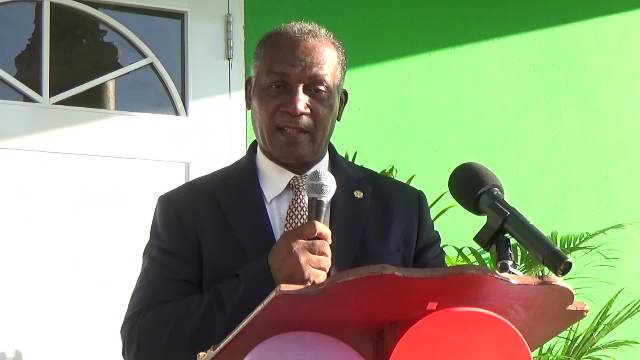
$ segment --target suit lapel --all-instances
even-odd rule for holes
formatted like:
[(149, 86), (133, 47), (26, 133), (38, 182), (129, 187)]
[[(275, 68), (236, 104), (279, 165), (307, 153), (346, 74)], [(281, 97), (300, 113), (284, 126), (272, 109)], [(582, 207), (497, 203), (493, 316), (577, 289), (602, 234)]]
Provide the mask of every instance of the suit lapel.
[(255, 162), (256, 146), (255, 141), (250, 147), (246, 155), (230, 168), (231, 173), (224, 191), (218, 194), (222, 209), (231, 225), (234, 233), (237, 235), (249, 258), (254, 259), (269, 252), (275, 241), (269, 218), (264, 203), (262, 191), (259, 184)]
[(338, 154), (333, 146), (330, 146), (330, 161), (331, 171), (336, 180), (337, 186), (336, 192), (331, 202), (331, 211), (330, 228), (332, 232), (332, 271), (339, 271), (353, 267), (353, 263), (359, 243), (361, 240), (366, 222), (370, 200), (373, 194), (371, 188), (362, 181), (363, 173), (355, 166), (347, 161)]
[[(246, 155), (228, 169), (231, 173), (227, 182), (226, 190), (217, 194), (222, 208), (233, 230), (250, 259), (254, 259), (269, 252), (275, 241), (269, 218), (264, 203), (262, 191), (259, 184), (255, 162), (256, 146), (255, 141), (250, 147)], [(331, 201), (331, 215), (330, 226), (333, 241), (332, 246), (332, 271), (339, 271), (353, 267), (353, 263), (359, 243), (362, 239), (368, 213), (369, 204), (373, 195), (371, 188), (362, 181), (363, 173), (355, 166), (349, 163), (336, 152), (335, 148), (331, 145), (329, 149), (331, 171), (336, 180), (337, 186), (336, 192)]]

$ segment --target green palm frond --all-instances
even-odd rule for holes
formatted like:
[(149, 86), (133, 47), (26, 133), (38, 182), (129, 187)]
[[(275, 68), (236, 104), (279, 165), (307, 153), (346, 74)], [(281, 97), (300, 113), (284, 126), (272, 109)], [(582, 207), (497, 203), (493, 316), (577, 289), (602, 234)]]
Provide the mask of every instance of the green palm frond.
[(611, 297), (584, 330), (581, 330), (582, 321), (569, 328), (566, 332), (559, 336), (555, 342), (538, 350), (535, 355), (536, 360), (574, 359), (579, 360), (612, 358), (607, 354), (602, 353), (637, 345), (638, 341), (625, 339), (621, 340), (610, 340), (604, 341), (605, 337), (622, 324), (640, 313), (640, 299), (635, 299), (614, 312), (613, 307), (622, 290), (620, 290)]
[(457, 207), (457, 205), (455, 204), (451, 204), (442, 209), (433, 217), (432, 221), (434, 222), (443, 215), (451, 209)]
[(430, 209), (431, 208), (435, 208), (434, 207), (447, 193), (449, 193), (448, 191), (444, 191), (433, 201), (429, 204)]
[[(468, 246), (459, 247), (447, 244), (442, 247), (445, 253), (445, 261), (448, 266), (471, 264), (493, 269), (495, 268), (492, 261), (491, 262), (490, 254), (479, 249)], [(453, 254), (449, 254), (452, 252), (453, 250)]]
[(348, 161), (355, 164), (356, 162), (357, 152), (356, 150), (351, 158), (349, 155), (349, 151), (345, 152), (344, 158)]
[[(394, 165), (389, 165), (388, 167), (384, 169), (379, 172), (381, 175), (395, 179), (397, 179), (397, 169)], [(414, 179), (416, 175), (414, 174), (413, 174), (404, 182), (409, 186)], [(354, 157), (355, 159), (355, 154)]]
[(381, 175), (395, 179), (397, 174), (397, 169), (395, 166), (391, 165), (386, 168), (380, 171), (380, 173)]
[[(458, 205), (454, 203), (452, 203), (439, 210), (437, 213), (433, 218), (432, 221), (434, 222), (446, 213), (453, 208), (457, 207)], [(431, 209), (435, 209), (436, 204), (438, 204), (444, 197), (446, 195), (450, 192), (444, 191), (436, 197), (436, 199), (429, 204), (429, 208)]]
[(598, 344), (603, 338), (620, 325), (640, 312), (640, 299), (630, 302), (617, 311), (612, 312), (612, 307), (622, 291), (618, 291), (603, 307), (598, 313), (586, 329), (575, 337), (575, 341), (571, 341), (566, 351), (576, 357), (581, 356), (588, 356), (600, 351), (607, 350), (616, 349), (622, 346), (626, 346), (637, 342), (628, 340), (618, 341), (611, 341), (604, 343)]
[(404, 182), (408, 185), (410, 185), (412, 181), (415, 177), (416, 175), (414, 174), (412, 175)]

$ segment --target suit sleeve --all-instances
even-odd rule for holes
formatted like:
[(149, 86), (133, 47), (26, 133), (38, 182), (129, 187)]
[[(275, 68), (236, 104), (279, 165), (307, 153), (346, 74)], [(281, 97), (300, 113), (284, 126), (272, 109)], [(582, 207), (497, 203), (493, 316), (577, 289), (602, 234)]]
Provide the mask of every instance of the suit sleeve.
[(201, 247), (196, 228), (185, 224), (182, 214), (165, 195), (159, 199), (152, 224), (149, 241), (144, 251), (142, 269), (131, 298), (121, 330), (124, 359), (130, 360), (195, 359), (197, 353), (220, 341), (268, 295), (275, 287), (268, 265), (266, 256), (253, 261), (208, 289), (203, 289)]
[(439, 233), (434, 229), (434, 225), (430, 213), (426, 198), (423, 192), (419, 190), (418, 203), (418, 232), (416, 241), (416, 245), (413, 262), (414, 267), (445, 267), (444, 254), (441, 247), (441, 241)]

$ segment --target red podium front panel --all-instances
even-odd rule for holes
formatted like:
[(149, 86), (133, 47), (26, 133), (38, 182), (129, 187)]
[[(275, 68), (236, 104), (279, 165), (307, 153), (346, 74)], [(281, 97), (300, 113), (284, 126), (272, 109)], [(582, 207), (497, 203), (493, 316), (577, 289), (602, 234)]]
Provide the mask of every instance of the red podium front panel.
[[(574, 301), (573, 292), (560, 278), (541, 278), (526, 276), (505, 276), (480, 267), (470, 266), (430, 269), (398, 268), (386, 265), (375, 265), (345, 271), (337, 274), (324, 283), (308, 287), (281, 285), (270, 294), (261, 305), (220, 344), (201, 356), (201, 360), (220, 359), (242, 359), (259, 343), (275, 335), (293, 331), (314, 331), (334, 337), (350, 345), (366, 359), (378, 360), (389, 359), (398, 342), (421, 320), (429, 322), (427, 318), (447, 309), (471, 307), (485, 310), (502, 318), (522, 335), (530, 349), (537, 348), (574, 323), (586, 316), (587, 308), (585, 304)], [(443, 339), (452, 340), (457, 336), (454, 330), (448, 331)], [(425, 347), (425, 356), (431, 354)], [(454, 316), (452, 312), (441, 316)]]

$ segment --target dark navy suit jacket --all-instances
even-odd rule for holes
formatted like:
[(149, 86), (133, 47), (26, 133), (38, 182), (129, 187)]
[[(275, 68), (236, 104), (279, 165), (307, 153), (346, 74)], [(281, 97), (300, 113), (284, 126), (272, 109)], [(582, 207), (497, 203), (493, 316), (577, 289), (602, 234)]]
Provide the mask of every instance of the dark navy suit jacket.
[[(267, 262), (267, 256), (275, 241), (259, 184), (255, 162), (256, 146), (255, 142), (244, 157), (227, 167), (187, 183), (161, 196), (158, 201), (151, 228), (150, 238), (144, 252), (142, 269), (131, 298), (121, 331), (124, 358), (130, 360), (195, 359), (196, 354), (223, 340), (275, 287)], [(445, 266), (438, 233), (434, 230), (424, 194), (407, 185), (346, 161), (330, 145), (330, 167), (337, 183), (337, 190), (331, 202), (332, 269), (337, 271), (370, 264), (387, 264), (404, 267), (434, 267)], [(363, 196), (354, 196), (356, 190), (361, 191)]]

